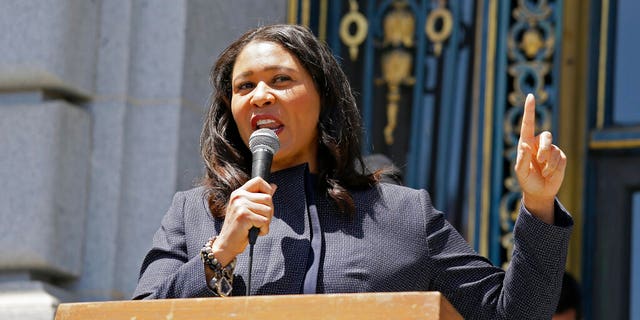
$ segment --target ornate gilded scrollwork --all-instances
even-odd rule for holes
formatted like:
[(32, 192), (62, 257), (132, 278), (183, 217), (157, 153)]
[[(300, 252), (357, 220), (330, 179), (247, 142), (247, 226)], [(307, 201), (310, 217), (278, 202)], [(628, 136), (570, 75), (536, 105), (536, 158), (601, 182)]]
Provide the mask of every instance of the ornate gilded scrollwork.
[[(344, 44), (349, 48), (350, 57), (354, 62), (357, 58), (358, 52), (358, 47), (363, 43), (366, 38), (368, 30), (368, 23), (366, 17), (358, 11), (358, 5), (356, 0), (350, 0), (350, 10), (342, 19), (340, 25), (340, 37)], [(355, 33), (350, 33), (350, 28), (353, 23), (355, 26)]]
[(386, 83), (388, 91), (387, 98), (387, 123), (384, 129), (385, 144), (392, 145), (394, 141), (393, 135), (397, 124), (397, 116), (401, 97), (400, 90), (400, 85), (413, 85), (416, 81), (411, 75), (412, 71), (413, 57), (405, 48), (410, 48), (414, 46), (413, 37), (415, 29), (415, 18), (406, 8), (407, 4), (406, 1), (394, 1), (392, 11), (384, 17), (384, 35), (383, 46), (392, 46), (393, 49), (384, 53), (382, 57), (382, 70), (383, 78), (377, 82)]
[(415, 30), (415, 19), (411, 12), (407, 10), (405, 1), (397, 1), (393, 3), (394, 8), (384, 19), (384, 35), (383, 46), (391, 45), (395, 47), (402, 46), (409, 48), (413, 47), (413, 33)]
[(437, 8), (432, 10), (427, 17), (425, 27), (425, 33), (434, 46), (434, 54), (439, 57), (441, 55), (443, 43), (448, 39), (451, 34), (453, 26), (453, 20), (451, 12), (446, 7), (446, 0), (440, 0)]
[(508, 105), (505, 115), (503, 136), (505, 145), (504, 160), (512, 168), (509, 175), (504, 182), (506, 191), (502, 196), (499, 210), (500, 224), (502, 232), (501, 239), (501, 245), (506, 251), (508, 260), (503, 266), (509, 263), (513, 249), (513, 239), (512, 230), (519, 211), (520, 201), (520, 187), (517, 182), (513, 168), (515, 163), (519, 129), (521, 124), (525, 94), (531, 92), (535, 93), (537, 108), (537, 129), (551, 130), (551, 118), (548, 103), (549, 95), (545, 88), (547, 76), (551, 69), (552, 60), (555, 49), (555, 42), (552, 9), (548, 4), (547, 0), (530, 1), (518, 0), (518, 5), (512, 12), (515, 20), (510, 27), (507, 39), (508, 56), (510, 60), (508, 71), (512, 79), (513, 90), (508, 94)]
[(524, 102), (524, 93), (522, 83), (528, 82), (535, 95), (538, 104), (546, 102), (548, 95), (544, 87), (544, 78), (550, 69), (551, 63), (550, 58), (555, 50), (555, 29), (550, 20), (552, 9), (548, 4), (548, 0), (538, 0), (537, 6), (525, 0), (518, 0), (518, 5), (513, 11), (513, 16), (516, 21), (510, 28), (507, 39), (508, 57), (515, 62), (509, 66), (509, 72), (513, 77), (514, 91), (509, 94), (509, 102), (515, 106), (521, 106)]
[(388, 92), (387, 97), (387, 123), (384, 129), (385, 142), (389, 145), (393, 144), (393, 134), (397, 124), (398, 104), (401, 98), (400, 91), (400, 85), (414, 85), (415, 79), (411, 77), (412, 63), (412, 55), (402, 49), (396, 49), (385, 54), (382, 59), (383, 80), (387, 83)]
[(542, 36), (538, 30), (533, 29), (529, 29), (524, 32), (522, 42), (520, 47), (525, 53), (528, 58), (534, 58), (537, 53), (544, 45), (542, 38)]

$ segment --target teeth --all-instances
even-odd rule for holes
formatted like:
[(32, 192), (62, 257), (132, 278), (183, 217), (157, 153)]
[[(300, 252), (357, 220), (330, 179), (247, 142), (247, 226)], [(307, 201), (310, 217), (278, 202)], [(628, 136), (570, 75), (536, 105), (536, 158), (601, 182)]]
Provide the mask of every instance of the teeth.
[(275, 120), (269, 119), (261, 119), (263, 120), (259, 120), (256, 122), (257, 126), (267, 125), (268, 124), (275, 123)]

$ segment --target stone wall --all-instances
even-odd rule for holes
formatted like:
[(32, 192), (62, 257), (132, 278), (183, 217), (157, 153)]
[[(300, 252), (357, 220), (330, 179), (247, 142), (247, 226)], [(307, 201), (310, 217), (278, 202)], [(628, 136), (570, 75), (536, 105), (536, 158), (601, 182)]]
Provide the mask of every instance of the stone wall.
[(150, 246), (152, 237), (169, 205), (174, 192), (192, 187), (203, 171), (198, 148), (200, 130), (209, 94), (208, 72), (219, 52), (249, 27), (285, 21), (287, 1), (213, 0), (123, 0), (119, 1), (59, 0), (0, 1), (0, 159), (0, 319), (52, 319), (58, 302), (128, 299), (135, 287), (142, 258)]

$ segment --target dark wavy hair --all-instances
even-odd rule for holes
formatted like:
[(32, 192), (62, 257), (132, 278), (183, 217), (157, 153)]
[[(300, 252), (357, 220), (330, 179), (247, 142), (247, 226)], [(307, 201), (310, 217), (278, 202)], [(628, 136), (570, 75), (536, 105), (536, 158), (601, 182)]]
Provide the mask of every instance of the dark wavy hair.
[(321, 107), (318, 126), (319, 137), (318, 160), (318, 188), (325, 191), (334, 201), (341, 212), (351, 214), (355, 212), (353, 199), (347, 188), (360, 189), (375, 185), (379, 179), (379, 174), (370, 174), (356, 168), (356, 163), (364, 168), (360, 150), (361, 120), (349, 82), (328, 47), (322, 43), (306, 27), (280, 24), (261, 27), (248, 31), (222, 52), (210, 73), (210, 81), (213, 88), (209, 110), (204, 123), (200, 141), (201, 153), (207, 170), (201, 184), (208, 189), (208, 201), (212, 214), (217, 217), (224, 216), (226, 204), (232, 191), (238, 188), (250, 178), (251, 162), (251, 153), (241, 138), (235, 122), (232, 116), (230, 103), (232, 92), (231, 76), (237, 57), (245, 46), (254, 40), (277, 43), (296, 57), (311, 76), (319, 93)]

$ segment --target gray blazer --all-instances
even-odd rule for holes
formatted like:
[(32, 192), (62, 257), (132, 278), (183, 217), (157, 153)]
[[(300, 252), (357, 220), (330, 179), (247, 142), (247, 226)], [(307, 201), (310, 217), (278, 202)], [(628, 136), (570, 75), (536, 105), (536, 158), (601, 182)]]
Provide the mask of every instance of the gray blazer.
[[(337, 214), (335, 205), (326, 197), (316, 192), (315, 196), (322, 232), (322, 250), (317, 286), (317, 293), (420, 291), (441, 291), (465, 318), (482, 319), (550, 319), (555, 309), (559, 296), (570, 234), (573, 223), (565, 209), (556, 201), (555, 225), (548, 225), (535, 218), (522, 207), (514, 229), (515, 248), (510, 268), (505, 272), (477, 254), (445, 219), (442, 213), (433, 208), (427, 192), (381, 182), (376, 188), (353, 192), (357, 212), (353, 218)], [(207, 206), (205, 189), (201, 187), (176, 194), (170, 207), (153, 239), (153, 244), (142, 264), (139, 282), (133, 299), (147, 299), (214, 296), (205, 282), (204, 268), (199, 256), (199, 251), (207, 239), (220, 231), (223, 221), (212, 217)], [(269, 179), (279, 187), (273, 198), (275, 213), (268, 236), (259, 237), (255, 246), (251, 295), (301, 293), (307, 268), (310, 263), (310, 226), (305, 194), (306, 165), (275, 172)], [(233, 295), (244, 295), (248, 268), (248, 248), (238, 258), (233, 287)]]

